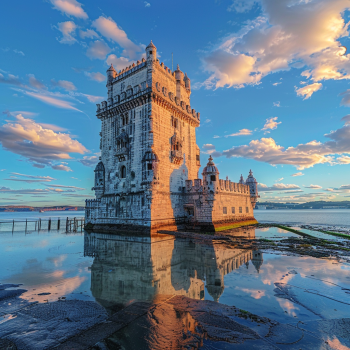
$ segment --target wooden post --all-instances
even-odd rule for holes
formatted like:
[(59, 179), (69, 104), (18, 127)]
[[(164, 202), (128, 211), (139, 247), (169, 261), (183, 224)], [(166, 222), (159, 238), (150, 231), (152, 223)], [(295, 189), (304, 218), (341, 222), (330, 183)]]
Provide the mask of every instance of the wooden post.
[(51, 218), (49, 218), (48, 225), (48, 229), (50, 232), (51, 228)]
[(27, 231), (27, 219), (26, 219), (25, 232)]
[(66, 234), (68, 231), (68, 225), (69, 223), (68, 218), (67, 216), (66, 223)]
[(35, 221), (35, 232), (37, 228), (37, 221)]
[(38, 231), (40, 231), (41, 227), (41, 218), (39, 218), (38, 225)]
[(12, 233), (14, 232), (14, 226), (15, 222), (13, 218), (13, 220)]
[(76, 232), (76, 219), (74, 216), (73, 227), (73, 232)]
[(58, 218), (57, 225), (57, 230), (60, 230), (60, 218)]

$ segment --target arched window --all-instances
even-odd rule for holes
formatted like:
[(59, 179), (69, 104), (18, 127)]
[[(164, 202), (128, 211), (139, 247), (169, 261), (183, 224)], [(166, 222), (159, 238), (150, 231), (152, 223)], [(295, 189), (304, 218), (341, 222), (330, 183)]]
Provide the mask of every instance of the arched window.
[(120, 171), (121, 175), (121, 178), (126, 178), (126, 167), (124, 166), (122, 166)]

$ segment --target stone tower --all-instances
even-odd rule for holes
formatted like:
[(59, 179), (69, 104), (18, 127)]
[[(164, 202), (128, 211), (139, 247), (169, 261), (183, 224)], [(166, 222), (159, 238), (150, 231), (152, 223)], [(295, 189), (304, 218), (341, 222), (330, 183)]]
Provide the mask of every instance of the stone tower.
[(101, 122), (100, 142), (101, 158), (95, 170), (95, 183), (94, 187), (96, 199), (86, 201), (85, 220), (96, 229), (151, 232), (163, 228), (177, 229), (181, 225), (189, 223), (198, 223), (199, 227), (214, 229), (215, 222), (254, 220), (252, 204), (258, 196), (257, 192), (251, 193), (254, 184), (248, 185), (243, 181), (239, 184), (219, 179), (219, 173), (211, 157), (203, 172), (203, 181), (197, 177), (200, 166), (200, 150), (196, 143), (196, 129), (200, 123), (200, 114), (193, 109), (190, 102), (191, 88), (190, 78), (180, 70), (179, 64), (176, 70), (172, 71), (158, 60), (156, 46), (151, 42), (146, 48), (146, 57), (118, 72), (111, 65), (107, 71), (107, 100), (97, 105), (97, 117)]

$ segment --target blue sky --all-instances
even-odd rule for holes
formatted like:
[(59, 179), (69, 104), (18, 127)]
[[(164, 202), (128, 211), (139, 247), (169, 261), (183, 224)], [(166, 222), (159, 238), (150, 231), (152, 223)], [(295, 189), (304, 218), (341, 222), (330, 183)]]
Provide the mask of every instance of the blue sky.
[(171, 68), (171, 57), (190, 78), (192, 87), (191, 104), (201, 115), (201, 125), (197, 131), (197, 142), (202, 151), (201, 161), (204, 166), (209, 154), (213, 154), (221, 176), (238, 182), (241, 172), (246, 177), (251, 168), (260, 185), (261, 200), (302, 202), (312, 200), (347, 200), (350, 195), (349, 165), (350, 161), (350, 57), (346, 48), (349, 44), (348, 21), (348, 0), (254, 0), (188, 1), (166, 2), (162, 1), (60, 0), (27, 1), (23, 0), (4, 0), (1, 4), (0, 74), (1, 112), (0, 137), (0, 205), (83, 205), (84, 199), (92, 197), (93, 169), (98, 158), (100, 122), (95, 115), (96, 103), (106, 99), (105, 72), (111, 62), (119, 70), (142, 57), (145, 47), (152, 39), (164, 64)]

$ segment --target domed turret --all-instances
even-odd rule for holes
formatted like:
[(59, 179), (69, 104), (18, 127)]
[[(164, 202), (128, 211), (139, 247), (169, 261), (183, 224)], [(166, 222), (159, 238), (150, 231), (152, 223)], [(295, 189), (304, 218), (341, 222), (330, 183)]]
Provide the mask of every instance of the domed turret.
[(147, 60), (154, 61), (156, 61), (157, 57), (157, 49), (151, 40), (150, 44), (146, 47), (146, 50)]
[(217, 186), (216, 187), (216, 182), (219, 182), (219, 172), (213, 161), (213, 159), (211, 155), (210, 156), (208, 160), (209, 160), (207, 164), (204, 168), (202, 174), (204, 187), (208, 186), (208, 189), (215, 190)]
[(251, 203), (252, 201), (253, 208), (254, 208), (258, 198), (259, 198), (258, 193), (258, 184), (255, 178), (254, 178), (252, 170), (250, 170), (249, 174), (246, 180), (246, 185), (248, 185), (250, 189)]
[(180, 82), (182, 82), (184, 79), (184, 74), (180, 69), (179, 64), (177, 64), (177, 68), (175, 72), (175, 79)]
[(254, 266), (257, 272), (259, 273), (261, 267), (263, 263), (263, 253), (259, 250), (254, 250), (252, 256), (253, 254), (252, 260), (251, 258), (252, 263)]

